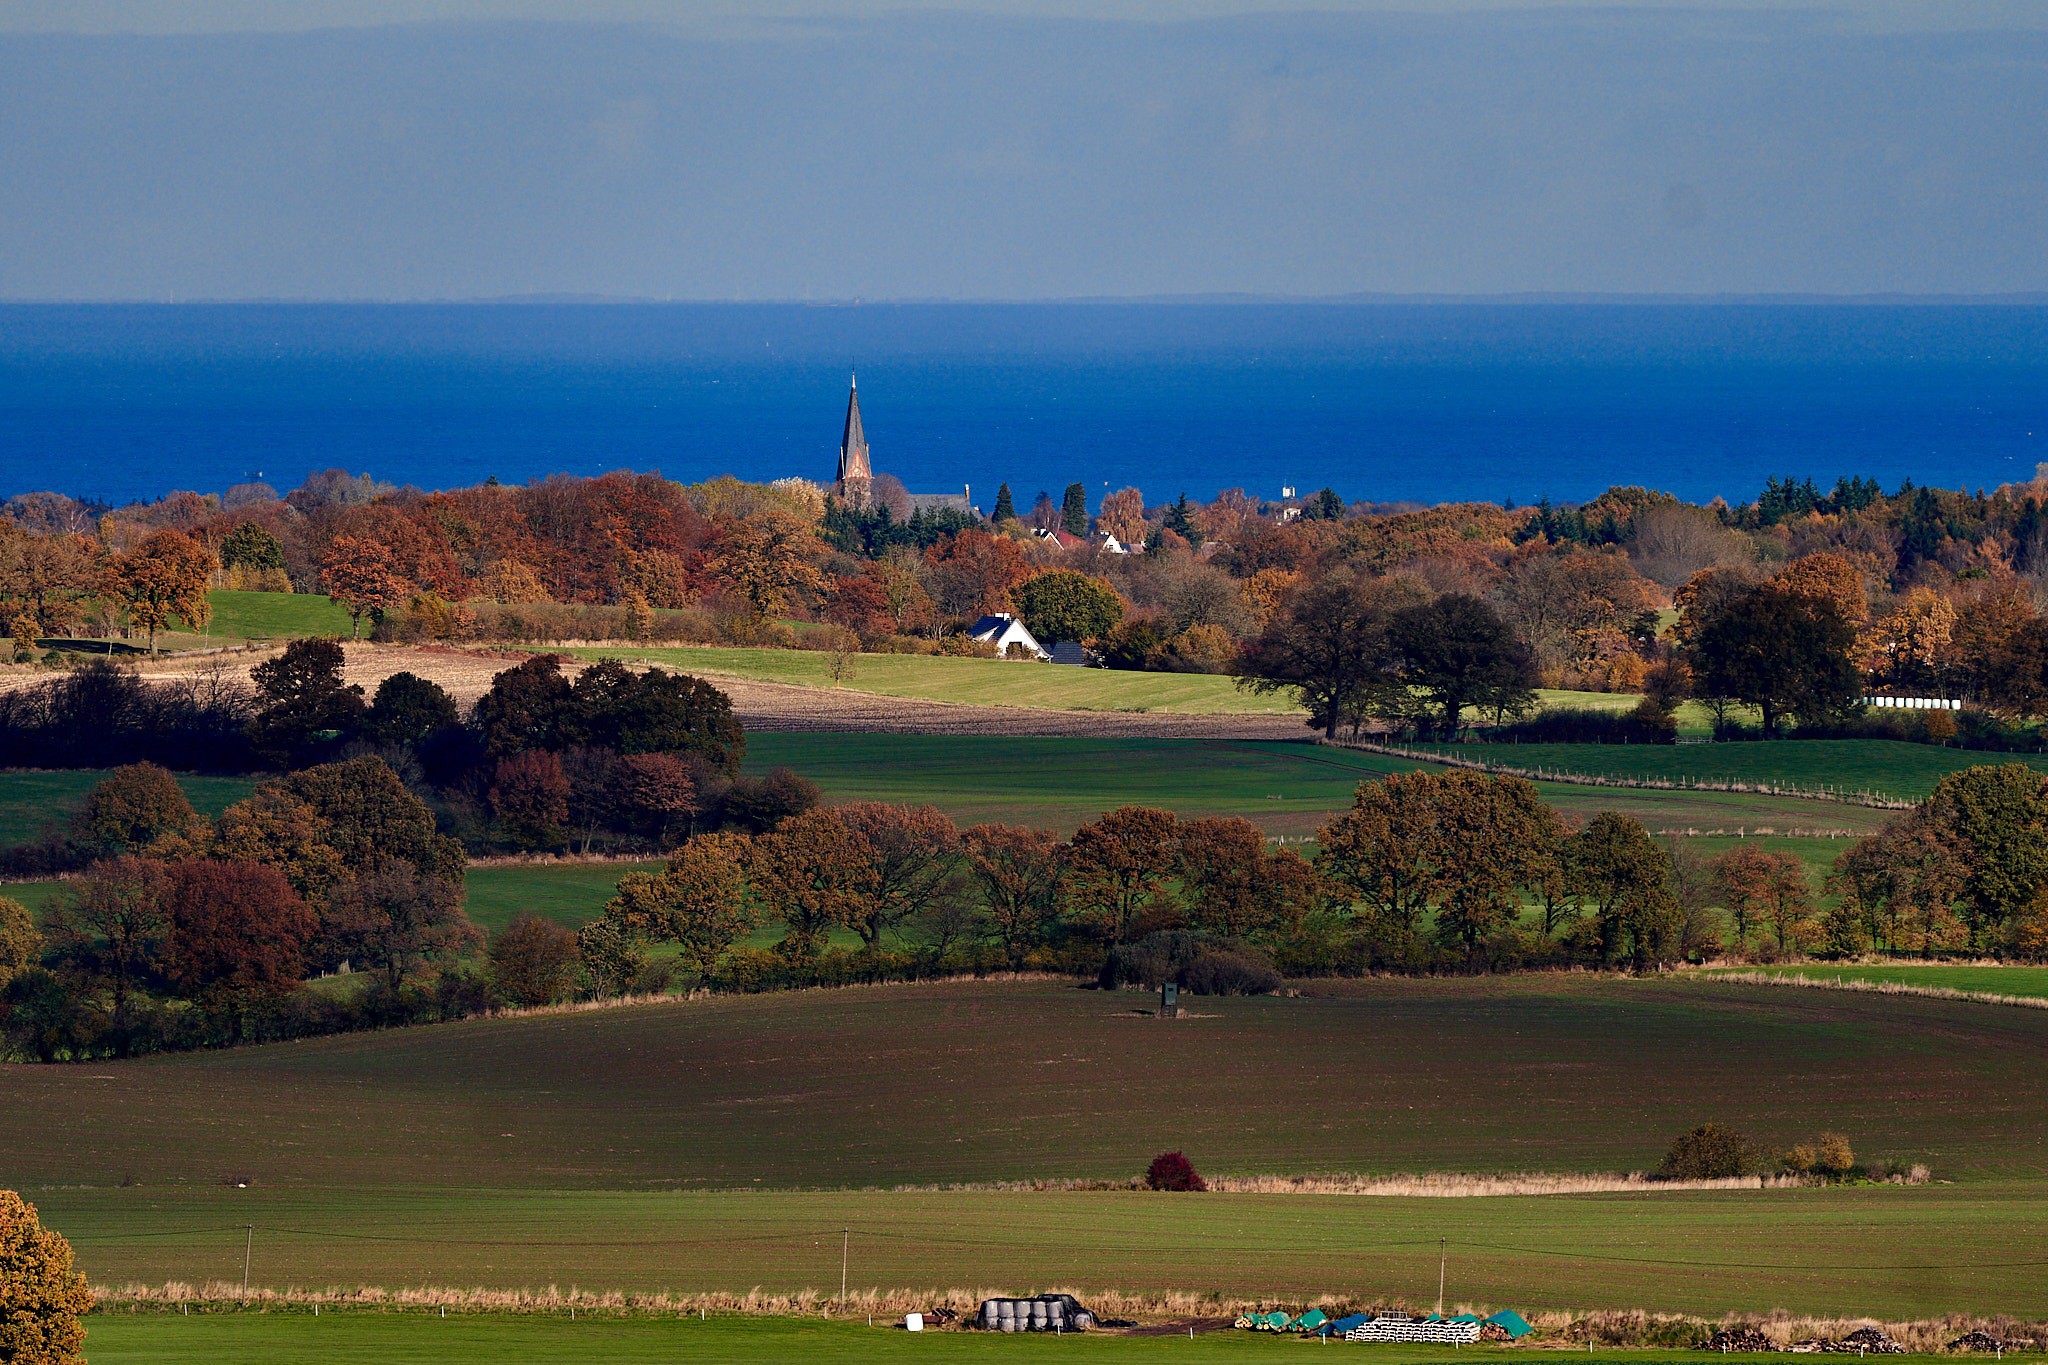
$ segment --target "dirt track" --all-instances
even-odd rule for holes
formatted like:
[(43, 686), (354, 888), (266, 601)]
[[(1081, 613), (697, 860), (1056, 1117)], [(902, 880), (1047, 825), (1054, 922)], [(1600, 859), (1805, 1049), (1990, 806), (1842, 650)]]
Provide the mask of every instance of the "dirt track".
[[(1298, 717), (1253, 714), (1193, 715), (1073, 711), (965, 705), (731, 678), (714, 678), (749, 729), (776, 732), (872, 732), (949, 735), (1208, 738), (1223, 739), (1300, 739), (1307, 733)], [(465, 705), (483, 694), (495, 674), (517, 662), (517, 656), (443, 647), (348, 645), (345, 677), (370, 693), (389, 675), (406, 670), (434, 680)], [(176, 658), (140, 667), (144, 677), (171, 679), (217, 668), (242, 679), (270, 653), (238, 653)], [(18, 687), (49, 675), (25, 671), (0, 677), (0, 691)], [(573, 674), (582, 664), (568, 659), (564, 668)]]

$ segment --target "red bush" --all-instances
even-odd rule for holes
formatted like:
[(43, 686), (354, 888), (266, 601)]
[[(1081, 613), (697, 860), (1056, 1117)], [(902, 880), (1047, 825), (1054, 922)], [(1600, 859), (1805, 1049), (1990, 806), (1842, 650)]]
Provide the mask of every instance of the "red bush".
[(1207, 1190), (1206, 1183), (1183, 1153), (1174, 1151), (1158, 1155), (1151, 1161), (1145, 1176), (1145, 1184), (1148, 1189), (1159, 1191), (1188, 1192), (1203, 1192)]

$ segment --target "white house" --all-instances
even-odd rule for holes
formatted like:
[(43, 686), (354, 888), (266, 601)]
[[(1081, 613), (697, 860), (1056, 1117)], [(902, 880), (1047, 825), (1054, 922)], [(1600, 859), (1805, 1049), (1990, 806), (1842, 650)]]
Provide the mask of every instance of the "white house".
[(1115, 555), (1125, 555), (1131, 552), (1127, 546), (1115, 536), (1104, 530), (1100, 535), (1100, 547), (1104, 552)]
[(984, 616), (975, 622), (968, 633), (974, 640), (992, 643), (1000, 656), (1009, 657), (1013, 647), (1019, 647), (1031, 657), (1039, 661), (1048, 661), (1051, 656), (1040, 644), (1020, 619), (1010, 614), (1003, 613)]

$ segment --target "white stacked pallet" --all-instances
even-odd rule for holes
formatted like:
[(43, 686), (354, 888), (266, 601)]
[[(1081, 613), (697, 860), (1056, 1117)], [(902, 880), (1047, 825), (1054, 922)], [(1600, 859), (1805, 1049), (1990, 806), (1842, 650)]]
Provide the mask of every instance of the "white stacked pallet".
[(1378, 1318), (1346, 1331), (1344, 1340), (1359, 1342), (1399, 1342), (1462, 1345), (1476, 1343), (1480, 1335), (1480, 1324), (1476, 1322), (1418, 1322), (1397, 1318)]

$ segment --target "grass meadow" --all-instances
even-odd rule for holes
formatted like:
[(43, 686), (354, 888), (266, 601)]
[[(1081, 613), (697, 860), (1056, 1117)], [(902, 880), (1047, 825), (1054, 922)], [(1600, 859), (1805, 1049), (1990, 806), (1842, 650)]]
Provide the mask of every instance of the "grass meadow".
[[(79, 769), (71, 770), (0, 770), (0, 847), (12, 847), (33, 841), (52, 823), (61, 823), (81, 809), (90, 790), (107, 776), (105, 770)], [(211, 817), (252, 793), (257, 781), (252, 777), (181, 774), (177, 780), (194, 808)]]
[[(767, 1361), (873, 1362), (926, 1361), (1003, 1365), (1057, 1358), (1103, 1365), (1144, 1365), (1167, 1360), (1183, 1365), (1287, 1359), (1304, 1344), (1292, 1338), (1232, 1331), (1136, 1336), (1100, 1334), (1051, 1338), (948, 1331), (913, 1335), (859, 1319), (663, 1318), (551, 1314), (509, 1316), (351, 1311), (321, 1313), (248, 1311), (188, 1316), (158, 1313), (100, 1315), (91, 1320), (87, 1348), (96, 1365), (158, 1362), (173, 1365), (329, 1365), (338, 1360), (504, 1365), (577, 1359), (644, 1365), (656, 1362)], [(1343, 1347), (1368, 1365), (1465, 1365), (1513, 1355), (1510, 1347), (1351, 1346)], [(1674, 1351), (1604, 1351), (1573, 1356), (1607, 1365), (1671, 1360)]]
[[(1502, 1305), (1928, 1313), (1954, 1308), (2048, 1312), (2048, 1279), (2023, 1251), (2048, 1231), (2048, 1013), (1950, 1001), (1696, 981), (1561, 974), (1501, 979), (1314, 983), (1303, 997), (1208, 1000), (1179, 1022), (1141, 1017), (1142, 998), (1032, 982), (965, 982), (737, 997), (575, 1011), (77, 1067), (0, 1067), (0, 1180), (24, 1190), (75, 1243), (96, 1282), (206, 1281), (238, 1275), (245, 1224), (258, 1228), (254, 1282), (272, 1287), (368, 1284), (791, 1291), (835, 1285), (840, 1228), (852, 1229), (854, 1286), (1065, 1285), (1276, 1296), (1326, 1291), (1421, 1297), (1433, 1278), (1437, 1238), (1449, 1239), (1455, 1297)], [(1867, 1160), (1926, 1161), (1943, 1184), (1795, 1190), (1460, 1199), (1303, 1195), (1164, 1196), (945, 1187), (1031, 1179), (1129, 1177), (1156, 1151), (1179, 1147), (1213, 1174), (1646, 1169), (1675, 1132), (1713, 1118), (1777, 1146), (1839, 1129)]]
[(348, 613), (324, 595), (312, 593), (280, 593), (215, 589), (208, 595), (213, 614), (207, 630), (214, 636), (244, 639), (284, 639), (311, 636), (351, 636), (352, 630)]

